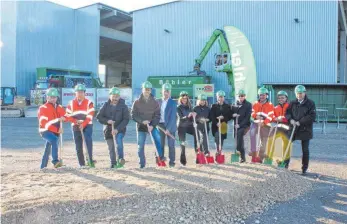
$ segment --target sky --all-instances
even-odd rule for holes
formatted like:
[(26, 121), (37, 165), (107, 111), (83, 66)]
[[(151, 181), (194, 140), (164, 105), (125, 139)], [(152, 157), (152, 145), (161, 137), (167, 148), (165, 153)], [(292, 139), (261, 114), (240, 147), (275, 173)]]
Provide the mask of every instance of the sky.
[(89, 5), (96, 3), (102, 3), (113, 7), (124, 11), (128, 12), (148, 7), (165, 3), (174, 1), (172, 0), (46, 0), (52, 2), (72, 8), (77, 8)]

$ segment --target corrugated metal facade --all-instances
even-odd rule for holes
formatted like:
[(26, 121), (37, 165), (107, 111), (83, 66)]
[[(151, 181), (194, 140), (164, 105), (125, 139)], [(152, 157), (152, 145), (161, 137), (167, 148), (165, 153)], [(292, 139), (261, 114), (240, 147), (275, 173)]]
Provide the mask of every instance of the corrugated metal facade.
[[(15, 63), (16, 59), (16, 16), (17, 6), (15, 2), (11, 2), (0, 2), (1, 11), (1, 15), (7, 14), (7, 16), (1, 16), (1, 36), (0, 40), (3, 42), (3, 46), (1, 48), (1, 52), (0, 56), (1, 62), (1, 86), (6, 87), (11, 87), (15, 86), (16, 79), (14, 75), (16, 71)], [(5, 13), (7, 12), (13, 12), (11, 13)]]
[[(88, 7), (76, 10), (48, 2), (33, 1), (33, 2), (22, 1), (14, 3), (2, 2), (2, 5), (15, 4), (16, 10), (2, 11), (1, 18), (7, 18), (11, 15), (11, 23), (16, 30), (15, 46), (11, 45), (10, 51), (15, 54), (15, 61), (11, 61), (8, 65), (1, 69), (2, 75), (2, 79), (10, 86), (16, 86), (18, 94), (23, 95), (28, 95), (36, 80), (36, 67), (50, 67), (70, 69), (87, 70), (96, 73), (97, 71), (99, 56), (99, 28), (96, 23), (99, 23), (99, 12), (96, 6)], [(15, 76), (11, 67), (15, 66)], [(2, 66), (5, 62), (3, 54), (2, 59)], [(8, 36), (2, 30), (2, 36)], [(13, 83), (13, 77), (15, 77), (15, 83)], [(8, 42), (3, 41), (5, 46)]]
[[(231, 2), (224, 1), (218, 2), (186, 2), (182, 1), (133, 12), (133, 86), (138, 86), (150, 75), (186, 75), (193, 69), (194, 61), (215, 29), (228, 25), (236, 26), (248, 37), (253, 49), (257, 68), (258, 84), (267, 83), (336, 83), (337, 67), (337, 2), (311, 2), (291, 1), (275, 2), (247, 1), (243, 2), (239, 1)], [(218, 52), (219, 47), (216, 42), (212, 49), (203, 62), (202, 69), (213, 76), (213, 82), (219, 88), (228, 89), (226, 74), (214, 72), (214, 53)], [(166, 33), (163, 29), (168, 29), (172, 33)], [(295, 17), (299, 19), (299, 23), (294, 22)]]

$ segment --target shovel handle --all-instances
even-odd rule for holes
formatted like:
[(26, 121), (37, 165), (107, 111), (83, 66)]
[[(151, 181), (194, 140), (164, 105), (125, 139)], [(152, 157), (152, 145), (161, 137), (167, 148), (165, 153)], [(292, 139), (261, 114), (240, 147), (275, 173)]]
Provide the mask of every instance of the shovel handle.
[(286, 160), (284, 159), (286, 158), (290, 147), (292, 143), (292, 139), (296, 128), (296, 125), (294, 124), (292, 132), (287, 146), (284, 156), (282, 159), (282, 160)]
[(201, 145), (198, 137), (198, 133), (196, 125), (196, 120), (194, 115), (193, 118), (194, 126), (193, 124), (195, 131), (195, 135), (197, 144), (199, 144), (197, 150), (199, 154), (200, 152)]
[(219, 129), (218, 127), (219, 131), (219, 152), (222, 151), (221, 146), (221, 118), (218, 117)]
[[(61, 132), (59, 138), (60, 136), (60, 154), (59, 152), (60, 156), (60, 161), (62, 157), (63, 140), (63, 137)], [(63, 130), (63, 122), (61, 119), (60, 124), (60, 129)]]
[(204, 122), (205, 132), (207, 144), (208, 150), (210, 149), (209, 142), (209, 140), (207, 130), (207, 124), (206, 119)]

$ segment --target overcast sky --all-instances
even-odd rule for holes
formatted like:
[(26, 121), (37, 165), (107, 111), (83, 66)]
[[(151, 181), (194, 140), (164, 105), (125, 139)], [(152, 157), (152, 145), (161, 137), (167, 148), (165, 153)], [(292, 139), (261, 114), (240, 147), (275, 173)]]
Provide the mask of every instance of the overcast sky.
[(93, 4), (99, 2), (127, 12), (135, 10), (165, 3), (174, 1), (172, 0), (47, 0), (49, 1), (72, 8), (77, 8)]

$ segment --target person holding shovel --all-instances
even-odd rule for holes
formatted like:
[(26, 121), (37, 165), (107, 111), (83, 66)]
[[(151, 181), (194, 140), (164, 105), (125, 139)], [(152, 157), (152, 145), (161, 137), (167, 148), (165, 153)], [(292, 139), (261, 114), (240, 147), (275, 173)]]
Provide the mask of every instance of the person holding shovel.
[[(212, 131), (212, 135), (214, 136), (217, 150), (218, 151), (223, 150), (218, 146), (220, 145), (223, 146), (224, 141), (227, 137), (227, 125), (228, 121), (232, 118), (232, 112), (230, 106), (226, 103), (225, 102), (225, 92), (221, 90), (216, 93), (217, 99), (217, 103), (213, 104), (210, 112), (209, 119), (212, 123), (211, 127)], [(221, 126), (221, 133), (219, 133), (219, 126)], [(221, 140), (221, 144), (219, 144), (220, 140)], [(218, 138), (221, 136), (221, 139)]]
[(148, 80), (142, 84), (142, 94), (140, 94), (139, 98), (135, 100), (132, 106), (131, 113), (132, 119), (136, 122), (137, 132), (137, 136), (138, 152), (140, 168), (144, 168), (146, 165), (146, 161), (145, 154), (144, 150), (147, 133), (149, 132), (154, 143), (157, 151), (159, 155), (156, 158), (158, 166), (161, 166), (163, 159), (163, 151), (162, 146), (160, 140), (160, 135), (159, 130), (155, 127), (159, 124), (161, 115), (160, 112), (160, 108), (159, 104), (151, 93), (152, 89), (152, 85)]
[[(302, 172), (305, 176), (309, 165), (309, 143), (313, 136), (313, 123), (316, 118), (316, 110), (315, 103), (307, 97), (306, 92), (306, 88), (302, 85), (297, 85), (295, 88), (296, 100), (290, 102), (288, 109), (286, 110), (286, 114), (285, 116), (292, 126), (296, 125), (294, 136), (294, 140), (301, 140), (302, 152), (303, 152), (302, 161)], [(289, 159), (288, 164), (289, 166)]]
[[(284, 154), (289, 143), (288, 139), (290, 135), (289, 130), (289, 126), (288, 121), (285, 116), (287, 108), (289, 107), (288, 98), (288, 93), (282, 90), (277, 93), (277, 99), (279, 104), (274, 108), (274, 118), (272, 122), (275, 125), (277, 125), (277, 127), (271, 141), (269, 141), (268, 147), (270, 147), (268, 151), (270, 155), (266, 155), (269, 156), (271, 160), (272, 159), (273, 153), (274, 147), (273, 149), (274, 143), (274, 142), (277, 138), (281, 138), (283, 143), (282, 147), (282, 151)], [(285, 163), (285, 168), (288, 168), (289, 159), (285, 159), (283, 162)]]
[(48, 163), (49, 157), (52, 151), (52, 162), (55, 168), (61, 167), (62, 165), (61, 161), (59, 161), (58, 156), (58, 146), (59, 136), (62, 132), (61, 121), (66, 121), (67, 119), (65, 110), (62, 106), (57, 104), (57, 99), (59, 95), (58, 90), (54, 88), (49, 88), (46, 93), (47, 98), (47, 102), (43, 105), (39, 107), (38, 113), (39, 127), (39, 132), (43, 139), (46, 140), (45, 149), (42, 159), (40, 169), (46, 168)]
[[(119, 167), (120, 166), (124, 166), (125, 162), (124, 158), (123, 143), (123, 139), (125, 135), (126, 131), (126, 127), (129, 122), (130, 116), (128, 108), (125, 103), (125, 100), (120, 98), (120, 90), (114, 87), (109, 90), (109, 101), (105, 102), (98, 113), (96, 117), (97, 119), (103, 126), (104, 137), (106, 141), (108, 146), (110, 159), (111, 163), (111, 168), (117, 168), (117, 163)], [(117, 161), (115, 147), (116, 147), (114, 143), (116, 140), (118, 159), (118, 163)]]
[(252, 123), (251, 125), (250, 132), (251, 150), (252, 162), (262, 163), (265, 156), (265, 151), (268, 137), (270, 132), (271, 122), (274, 116), (274, 108), (272, 103), (268, 99), (268, 90), (262, 86), (258, 91), (258, 96), (259, 100), (254, 103), (252, 107), (251, 119)]
[[(208, 142), (207, 136), (209, 132), (209, 124), (208, 126), (209, 121), (209, 117), (210, 109), (208, 106), (207, 97), (205, 94), (200, 94), (199, 96), (198, 94), (197, 106), (195, 106), (193, 110), (196, 114), (197, 127), (199, 140), (199, 142), (202, 137), (202, 146), (203, 148), (202, 150), (206, 156), (210, 154), (208, 147)], [(205, 130), (205, 124), (206, 122), (206, 126), (207, 130)]]
[[(71, 122), (73, 123), (72, 128), (74, 141), (75, 143), (78, 161), (80, 166), (85, 166), (85, 162), (83, 150), (84, 145), (86, 145), (88, 152), (88, 159), (87, 164), (91, 167), (95, 167), (95, 162), (97, 162), (93, 160), (93, 142), (92, 138), (93, 128), (93, 122), (92, 122), (95, 111), (94, 107), (93, 102), (85, 98), (86, 87), (82, 84), (75, 85), (75, 99), (74, 99), (68, 103), (66, 111), (69, 117)], [(84, 138), (85, 142), (82, 142)]]
[[(163, 131), (160, 131), (161, 146), (163, 147), (163, 155), (165, 156), (165, 140), (167, 136), (167, 140), (169, 149), (169, 160), (170, 158), (169, 164), (170, 168), (175, 166), (175, 139), (174, 139), (168, 135), (175, 137), (175, 133), (177, 129), (176, 122), (176, 117), (177, 105), (175, 101), (171, 98), (171, 88), (172, 88), (171, 84), (167, 83), (166, 83), (162, 85), (162, 99), (158, 101), (160, 106), (161, 113), (160, 114), (160, 120), (158, 126)], [(164, 156), (163, 160), (165, 160)]]
[[(186, 91), (182, 91), (178, 100), (177, 114), (178, 120), (178, 133), (179, 139), (181, 142), (185, 142), (187, 133), (193, 136), (194, 138), (194, 147), (196, 151), (197, 149), (197, 140), (195, 136), (195, 133), (194, 126), (192, 126), (197, 124), (193, 122), (193, 116), (196, 116), (196, 112), (194, 112), (190, 102), (188, 94)], [(180, 161), (181, 165), (185, 166), (187, 162), (186, 157), (185, 149), (185, 145), (181, 144), (181, 150)]]
[(235, 127), (237, 131), (237, 140), (236, 138), (237, 144), (237, 151), (240, 152), (241, 156), (240, 162), (242, 163), (246, 161), (245, 155), (244, 140), (244, 136), (248, 131), (250, 128), (250, 119), (252, 111), (252, 104), (246, 100), (246, 94), (244, 90), (239, 90), (238, 95), (238, 99), (235, 105), (232, 106), (232, 110)]

